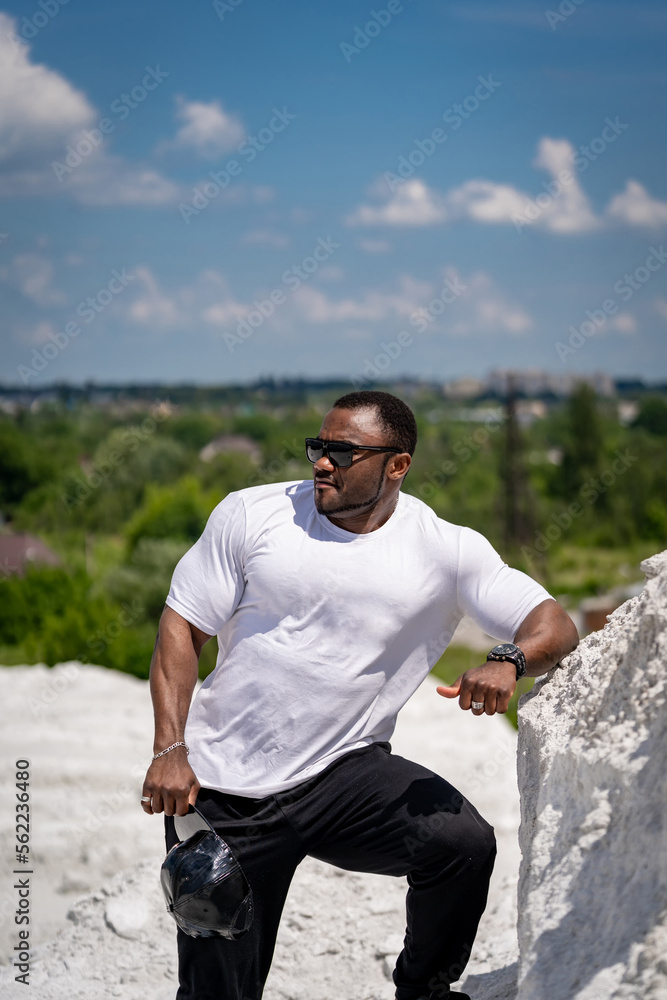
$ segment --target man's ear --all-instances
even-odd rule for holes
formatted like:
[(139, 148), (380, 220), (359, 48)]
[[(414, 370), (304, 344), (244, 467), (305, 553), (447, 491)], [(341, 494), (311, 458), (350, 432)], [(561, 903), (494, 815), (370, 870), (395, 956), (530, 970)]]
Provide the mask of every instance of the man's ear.
[(407, 473), (411, 464), (411, 456), (406, 452), (392, 456), (387, 467), (387, 473), (390, 478), (395, 479), (402, 479)]

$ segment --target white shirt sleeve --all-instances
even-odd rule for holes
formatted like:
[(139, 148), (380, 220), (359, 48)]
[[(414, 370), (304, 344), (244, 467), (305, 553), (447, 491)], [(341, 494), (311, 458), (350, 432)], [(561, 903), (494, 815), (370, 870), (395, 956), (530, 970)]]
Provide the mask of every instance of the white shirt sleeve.
[(521, 571), (509, 567), (484, 536), (469, 528), (462, 528), (460, 540), (458, 578), (458, 596), (460, 609), (469, 616), (488, 634), (502, 641), (513, 641), (518, 628), (531, 610), (551, 596), (542, 586)]
[(182, 557), (175, 569), (166, 603), (186, 620), (209, 635), (217, 634), (231, 617), (240, 601), (245, 587), (243, 556), (245, 541), (245, 506), (239, 493), (231, 493), (212, 512), (202, 535), (192, 548)]

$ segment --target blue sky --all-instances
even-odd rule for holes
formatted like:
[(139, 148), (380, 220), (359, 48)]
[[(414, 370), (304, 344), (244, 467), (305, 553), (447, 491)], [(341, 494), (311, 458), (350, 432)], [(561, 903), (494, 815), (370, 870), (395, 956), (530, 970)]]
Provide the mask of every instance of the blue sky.
[(655, 380), (667, 378), (667, 182), (665, 137), (667, 9), (662, 2), (438, 2), (434, 0), (279, 4), (263, 0), (219, 0), (193, 3), (33, 0), (0, 6), (0, 210), (1, 382), (39, 386), (56, 380), (245, 382), (263, 375), (349, 378), (482, 376), (494, 367), (539, 368), (561, 374), (600, 371)]

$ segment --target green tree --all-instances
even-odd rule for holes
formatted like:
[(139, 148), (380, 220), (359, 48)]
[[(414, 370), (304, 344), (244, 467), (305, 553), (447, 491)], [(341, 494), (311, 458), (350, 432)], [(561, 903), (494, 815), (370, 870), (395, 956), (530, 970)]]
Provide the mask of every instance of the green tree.
[(143, 503), (130, 520), (125, 530), (129, 551), (133, 552), (140, 540), (148, 538), (157, 539), (171, 538), (194, 542), (202, 532), (207, 519), (217, 500), (203, 492), (199, 482), (195, 477), (189, 476), (170, 486), (148, 486)]
[(574, 498), (585, 482), (599, 472), (603, 448), (603, 430), (595, 392), (587, 383), (580, 383), (569, 398), (566, 406), (562, 464), (554, 475), (555, 493), (566, 498)]
[(647, 431), (652, 435), (663, 436), (667, 435), (667, 401), (661, 397), (647, 397), (641, 401), (638, 414), (634, 421), (632, 426), (636, 428), (641, 428)]
[(7, 510), (18, 504), (29, 491), (38, 486), (43, 470), (35, 460), (35, 451), (26, 435), (11, 423), (3, 421), (0, 424), (0, 509)]
[(127, 561), (121, 565), (112, 567), (104, 576), (97, 587), (119, 605), (130, 604), (137, 609), (140, 620), (158, 620), (165, 602), (174, 568), (190, 546), (190, 542), (171, 538), (159, 538), (142, 537), (137, 542)]

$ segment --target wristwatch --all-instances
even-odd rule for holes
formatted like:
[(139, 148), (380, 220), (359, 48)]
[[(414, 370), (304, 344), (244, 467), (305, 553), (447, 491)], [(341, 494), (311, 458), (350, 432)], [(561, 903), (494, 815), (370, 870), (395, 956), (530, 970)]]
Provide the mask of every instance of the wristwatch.
[(516, 668), (516, 681), (526, 674), (526, 662), (525, 655), (519, 647), (512, 643), (501, 643), (490, 650), (486, 657), (487, 661), (491, 660), (496, 661), (510, 661), (514, 663)]

